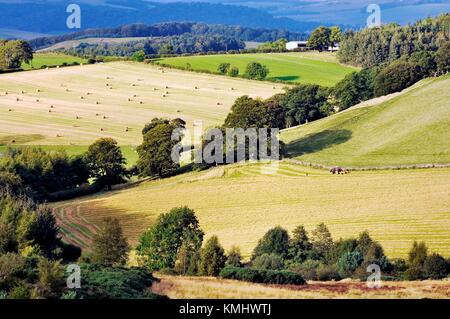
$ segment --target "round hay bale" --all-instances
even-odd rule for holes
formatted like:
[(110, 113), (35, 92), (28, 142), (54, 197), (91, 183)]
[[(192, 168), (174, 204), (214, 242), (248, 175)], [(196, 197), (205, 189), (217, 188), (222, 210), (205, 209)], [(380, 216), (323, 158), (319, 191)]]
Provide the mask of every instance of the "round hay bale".
[(145, 103), (142, 101), (139, 102), (141, 105)]
[(98, 101), (96, 101), (96, 104), (99, 105), (101, 103)]
[(8, 112), (12, 112), (12, 109), (8, 109)]

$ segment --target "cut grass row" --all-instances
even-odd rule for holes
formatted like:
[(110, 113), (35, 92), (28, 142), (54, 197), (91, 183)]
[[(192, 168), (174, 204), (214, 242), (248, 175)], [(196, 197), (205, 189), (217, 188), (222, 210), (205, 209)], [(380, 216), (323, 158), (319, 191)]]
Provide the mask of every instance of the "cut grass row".
[(324, 171), (283, 163), (276, 174), (263, 175), (259, 165), (236, 165), (218, 168), (204, 172), (190, 173), (163, 180), (149, 181), (136, 187), (58, 204), (80, 207), (80, 215), (89, 223), (99, 225), (104, 217), (117, 217), (123, 224), (125, 234), (132, 244), (136, 244), (140, 234), (155, 221), (158, 215), (174, 207), (186, 205), (194, 209), (207, 236), (217, 235), (227, 250), (234, 245), (239, 245), (247, 258), (258, 241), (268, 229), (280, 225), (291, 231), (298, 225), (305, 225), (309, 231), (322, 221), (328, 225), (335, 239), (354, 236), (367, 229), (383, 246), (389, 257), (405, 257), (414, 240), (424, 240), (432, 250), (450, 257), (450, 208), (448, 196), (450, 169), (354, 172), (344, 176), (334, 176)]

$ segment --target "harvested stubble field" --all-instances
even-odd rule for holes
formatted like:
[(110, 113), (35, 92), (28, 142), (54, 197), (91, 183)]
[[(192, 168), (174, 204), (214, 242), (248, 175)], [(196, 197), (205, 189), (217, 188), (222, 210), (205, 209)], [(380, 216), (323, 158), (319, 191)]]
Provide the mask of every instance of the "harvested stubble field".
[(103, 64), (79, 66), (0, 75), (0, 140), (5, 144), (59, 145), (74, 146), (91, 144), (98, 137), (113, 137), (122, 145), (137, 145), (141, 143), (141, 131), (144, 125), (154, 117), (183, 118), (187, 123), (188, 128), (192, 128), (194, 121), (202, 119), (205, 127), (222, 123), (236, 98), (243, 95), (266, 98), (282, 91), (283, 85), (229, 78), (164, 69), (140, 63), (122, 62), (112, 62)]
[(348, 298), (375, 299), (415, 299), (419, 298), (446, 299), (450, 298), (450, 281), (437, 281), (393, 282), (383, 281), (381, 288), (368, 288), (365, 282), (352, 281), (330, 282), (308, 282), (307, 286), (273, 285), (259, 284), (206, 277), (181, 277), (156, 274), (160, 281), (152, 284), (152, 291), (158, 294), (165, 295), (172, 299), (288, 299), (315, 299), (319, 298), (332, 299)]
[(268, 229), (280, 225), (291, 231), (297, 226), (303, 224), (309, 231), (322, 221), (328, 225), (335, 239), (354, 236), (367, 229), (376, 240), (380, 241), (389, 257), (405, 257), (414, 240), (425, 240), (432, 250), (450, 257), (450, 204), (449, 195), (450, 168), (435, 169), (353, 172), (347, 175), (334, 176), (327, 172), (286, 163), (282, 163), (278, 171), (270, 175), (262, 174), (260, 164), (221, 167), (202, 172), (190, 173), (162, 180), (146, 182), (136, 187), (57, 204), (54, 209), (64, 232), (75, 234), (75, 238), (65, 238), (70, 241), (75, 240), (84, 247), (88, 247), (92, 233), (87, 229), (83, 235), (78, 227), (99, 226), (104, 218), (110, 216), (117, 217), (123, 225), (125, 234), (134, 246), (140, 234), (155, 221), (158, 215), (174, 207), (186, 205), (195, 210), (201, 225), (207, 236), (216, 235), (227, 250), (234, 244), (240, 247), (245, 257), (249, 257), (258, 240)]

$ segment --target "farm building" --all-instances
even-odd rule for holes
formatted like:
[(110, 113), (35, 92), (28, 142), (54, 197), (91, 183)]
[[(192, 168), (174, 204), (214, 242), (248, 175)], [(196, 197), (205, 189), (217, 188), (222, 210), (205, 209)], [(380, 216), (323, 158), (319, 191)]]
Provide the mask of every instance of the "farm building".
[(286, 43), (286, 49), (289, 50), (306, 49), (307, 49), (307, 41), (291, 41)]

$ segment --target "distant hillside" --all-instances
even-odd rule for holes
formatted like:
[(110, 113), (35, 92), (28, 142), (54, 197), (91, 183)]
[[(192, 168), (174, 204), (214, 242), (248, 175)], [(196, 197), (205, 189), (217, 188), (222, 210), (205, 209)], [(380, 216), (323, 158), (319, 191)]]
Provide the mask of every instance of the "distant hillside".
[(280, 30), (257, 28), (259, 29), (238, 26), (218, 25), (210, 25), (202, 23), (188, 22), (168, 22), (150, 25), (142, 24), (133, 24), (125, 25), (113, 28), (91, 29), (56, 36), (42, 37), (30, 41), (30, 44), (37, 49), (44, 48), (62, 42), (90, 38), (118, 38), (179, 36), (188, 34), (192, 36), (218, 36), (231, 38), (235, 38), (242, 41), (255, 41), (259, 42), (274, 41), (280, 38), (284, 38), (291, 40), (305, 39), (306, 35), (302, 33)]
[(303, 161), (332, 166), (339, 165), (350, 167), (387, 166), (422, 164), (446, 164), (450, 163), (450, 97), (448, 90), (450, 83), (450, 75), (435, 79), (425, 79), (406, 91), (392, 99), (377, 105), (353, 107), (349, 110), (315, 122), (285, 131), (281, 135), (282, 140), (287, 143), (287, 147), (291, 157)]
[[(109, 28), (120, 25), (135, 23), (151, 24), (170, 21), (191, 21), (212, 24), (241, 25), (246, 27), (274, 29), (285, 29), (300, 32), (309, 31), (315, 28), (319, 24), (314, 22), (302, 22), (287, 18), (278, 18), (262, 10), (241, 6), (205, 3), (201, 2), (185, 3), (156, 3), (139, 0), (131, 1), (105, 1), (106, 5), (99, 5), (92, 1), (88, 3), (81, 3), (82, 29), (97, 28)], [(0, 27), (5, 25), (10, 29), (43, 33), (60, 34), (74, 31), (67, 28), (66, 21), (69, 14), (66, 13), (67, 1), (54, 1), (50, 2), (32, 1), (25, 1), (21, 3), (0, 2), (0, 10), (2, 18)]]

